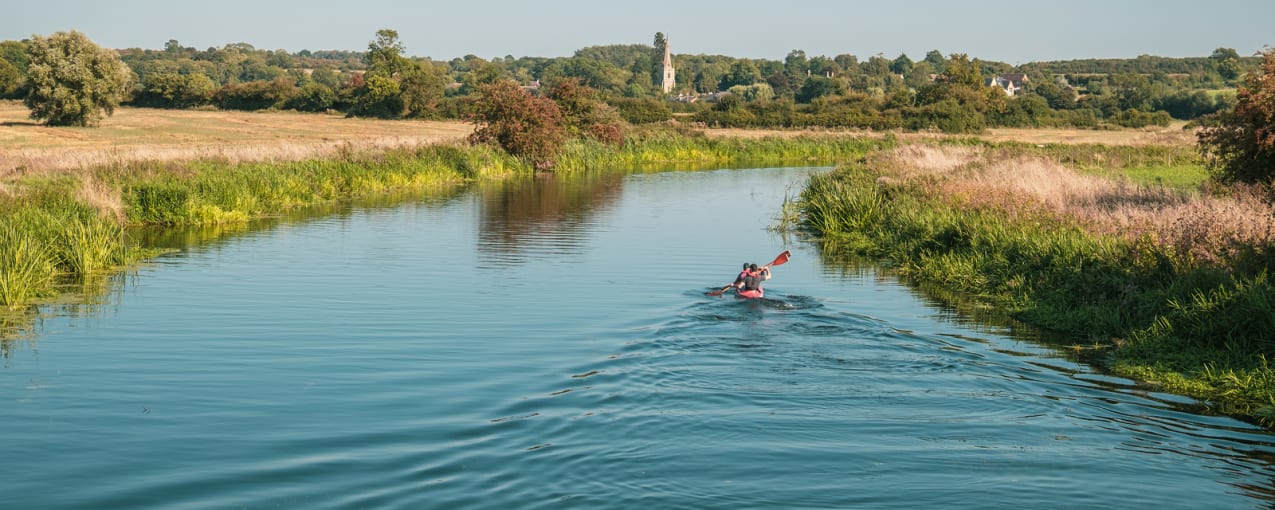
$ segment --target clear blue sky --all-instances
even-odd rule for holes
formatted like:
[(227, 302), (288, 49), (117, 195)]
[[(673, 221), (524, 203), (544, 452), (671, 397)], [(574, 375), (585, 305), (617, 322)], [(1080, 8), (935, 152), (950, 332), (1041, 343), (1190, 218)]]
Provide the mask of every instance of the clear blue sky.
[(1275, 0), (1078, 0), (1051, 2), (994, 0), (740, 1), (495, 0), (410, 1), (406, 0), (285, 0), (218, 0), (195, 2), (180, 0), (42, 0), (10, 2), (0, 9), (0, 41), (70, 30), (83, 32), (98, 45), (111, 48), (161, 48), (170, 38), (199, 50), (242, 41), (260, 49), (364, 50), (379, 28), (395, 29), (410, 56), (428, 56), (442, 60), (472, 54), (485, 58), (506, 56), (568, 56), (581, 47), (610, 44), (650, 44), (655, 32), (667, 33), (675, 53), (714, 54), (753, 58), (781, 59), (792, 49), (803, 49), (809, 56), (848, 53), (864, 58), (878, 54), (893, 58), (903, 52), (918, 60), (930, 49), (1017, 64), (1033, 61), (1088, 58), (1129, 58), (1144, 54), (1163, 56), (1207, 56), (1217, 47), (1231, 47), (1244, 56), (1275, 45)]

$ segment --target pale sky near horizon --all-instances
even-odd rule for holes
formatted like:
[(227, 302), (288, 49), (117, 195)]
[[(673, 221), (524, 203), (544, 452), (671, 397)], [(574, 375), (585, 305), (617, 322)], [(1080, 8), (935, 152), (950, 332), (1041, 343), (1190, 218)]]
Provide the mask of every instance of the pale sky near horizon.
[(1131, 58), (1145, 54), (1170, 57), (1207, 56), (1216, 48), (1229, 47), (1246, 56), (1275, 45), (1275, 0), (1076, 0), (1044, 3), (1021, 0), (804, 1), (794, 2), (739, 0), (716, 3), (708, 2), (569, 0), (511, 1), (308, 0), (222, 0), (211, 2), (148, 0), (47, 0), (13, 2), (0, 9), (0, 40), (14, 40), (77, 29), (103, 48), (161, 48), (171, 39), (198, 50), (244, 42), (260, 49), (365, 50), (379, 28), (396, 29), (408, 55), (445, 60), (470, 54), (489, 59), (506, 56), (568, 57), (581, 47), (614, 44), (650, 44), (656, 31), (667, 34), (674, 53), (723, 55), (781, 60), (793, 49), (802, 49), (808, 56), (850, 53), (862, 59), (879, 54), (893, 59), (903, 52), (917, 61), (931, 50), (1017, 64), (1034, 61), (1094, 58)]

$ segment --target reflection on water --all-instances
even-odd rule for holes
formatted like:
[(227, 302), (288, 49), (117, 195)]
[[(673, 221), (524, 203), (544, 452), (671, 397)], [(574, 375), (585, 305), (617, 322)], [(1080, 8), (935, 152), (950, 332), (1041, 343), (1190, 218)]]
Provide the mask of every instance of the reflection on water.
[[(410, 202), (427, 207), (442, 207), (464, 196), (468, 189), (465, 185), (423, 192), (388, 193), (351, 200), (343, 200), (287, 211), (279, 215), (249, 222), (191, 226), (146, 226), (127, 229), (125, 233), (130, 242), (144, 249), (168, 252), (166, 256), (182, 258), (192, 250), (204, 249), (231, 242), (241, 237), (271, 230), (282, 224), (296, 224), (323, 219), (348, 217), (359, 211), (390, 210)], [(90, 318), (116, 302), (125, 285), (137, 276), (135, 268), (117, 268), (113, 273), (92, 275), (77, 280), (64, 282), (57, 287), (59, 295), (50, 301), (17, 309), (0, 308), (0, 358), (9, 359), (22, 348), (33, 348), (40, 335), (40, 329), (43, 317)]]
[(483, 264), (495, 267), (521, 265), (527, 261), (527, 249), (562, 254), (578, 251), (586, 240), (592, 216), (605, 212), (620, 197), (624, 176), (618, 173), (605, 173), (580, 176), (562, 177), (555, 174), (539, 174), (532, 178), (482, 185), (478, 190), (481, 200), (478, 240), (478, 251)]
[[(283, 224), (297, 224), (322, 219), (347, 218), (359, 211), (388, 210), (410, 203), (430, 208), (444, 207), (467, 196), (477, 196), (479, 217), (477, 247), (482, 262), (494, 267), (525, 264), (528, 250), (560, 254), (575, 252), (585, 240), (592, 216), (605, 212), (620, 196), (625, 175), (622, 171), (566, 177), (550, 174), (498, 182), (484, 182), (475, 186), (459, 186), (423, 193), (392, 193), (329, 203), (288, 211), (280, 215), (248, 222), (176, 227), (147, 226), (129, 229), (126, 235), (143, 248), (172, 251), (170, 255), (180, 258), (192, 250), (206, 249), (234, 241), (241, 237), (269, 231)], [(111, 302), (111, 298), (120, 292), (132, 273), (126, 269), (113, 274), (92, 277), (59, 287), (62, 294), (55, 302), (0, 312), (0, 355), (8, 359), (19, 347), (31, 345), (38, 335), (41, 316), (85, 317)]]
[(116, 303), (125, 283), (135, 276), (132, 268), (122, 268), (110, 273), (84, 275), (57, 285), (59, 294), (54, 300), (36, 305), (29, 305), (14, 309), (0, 307), (0, 356), (9, 361), (21, 349), (36, 349), (44, 317), (56, 317), (82, 319), (97, 317)]
[(183, 251), (206, 247), (231, 241), (242, 236), (270, 230), (282, 224), (298, 224), (322, 219), (347, 218), (359, 211), (388, 210), (410, 203), (432, 208), (442, 207), (464, 197), (470, 187), (464, 185), (423, 192), (389, 193), (349, 200), (342, 200), (286, 211), (276, 216), (268, 217), (244, 223), (231, 223), (207, 225), (166, 227), (152, 226), (131, 229), (127, 234), (144, 248), (165, 249)]
[(18, 309), (10, 309), (0, 306), (0, 356), (7, 361), (20, 349), (26, 347), (32, 347), (26, 344), (34, 341), (38, 333), (39, 321), (38, 307), (31, 306)]

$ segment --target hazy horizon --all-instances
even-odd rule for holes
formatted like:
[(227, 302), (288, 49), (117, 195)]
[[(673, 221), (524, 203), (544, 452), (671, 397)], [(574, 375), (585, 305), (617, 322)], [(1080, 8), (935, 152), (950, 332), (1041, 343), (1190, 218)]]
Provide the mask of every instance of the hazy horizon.
[(507, 1), (456, 3), (369, 0), (357, 5), (328, 0), (268, 2), (225, 0), (215, 5), (144, 0), (120, 0), (109, 3), (84, 0), (50, 0), (13, 5), (0, 20), (0, 40), (13, 40), (77, 29), (102, 47), (161, 49), (169, 39), (200, 50), (244, 42), (259, 49), (364, 51), (378, 29), (396, 29), (409, 56), (446, 60), (471, 54), (487, 59), (498, 57), (565, 57), (584, 47), (618, 44), (651, 44), (655, 32), (666, 33), (674, 53), (782, 60), (791, 50), (800, 49), (810, 56), (852, 53), (862, 59), (878, 54), (892, 59), (903, 53), (918, 61), (930, 50), (1016, 64), (1038, 61), (1111, 58), (1208, 56), (1217, 47), (1233, 48), (1242, 55), (1251, 55), (1274, 44), (1275, 2), (1220, 0), (1206, 4), (1184, 0), (1073, 1), (1063, 7), (1001, 0), (971, 0), (960, 3), (926, 0), (890, 5), (815, 0), (782, 10), (765, 1), (739, 0), (719, 8), (658, 0), (614, 5), (572, 0), (541, 4)]

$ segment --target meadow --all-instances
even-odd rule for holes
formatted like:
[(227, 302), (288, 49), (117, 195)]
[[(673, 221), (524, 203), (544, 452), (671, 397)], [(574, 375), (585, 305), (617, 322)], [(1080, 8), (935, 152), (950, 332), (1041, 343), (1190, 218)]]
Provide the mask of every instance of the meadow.
[(348, 118), (339, 114), (321, 114), (275, 111), (252, 112), (208, 110), (174, 110), (123, 107), (119, 109), (98, 128), (48, 127), (37, 124), (27, 118), (29, 110), (18, 101), (0, 101), (0, 181), (14, 176), (124, 164), (139, 161), (158, 162), (200, 160), (215, 160), (231, 162), (274, 161), (320, 158), (343, 152), (416, 146), (460, 141), (472, 131), (472, 125), (453, 121), (415, 121)]

